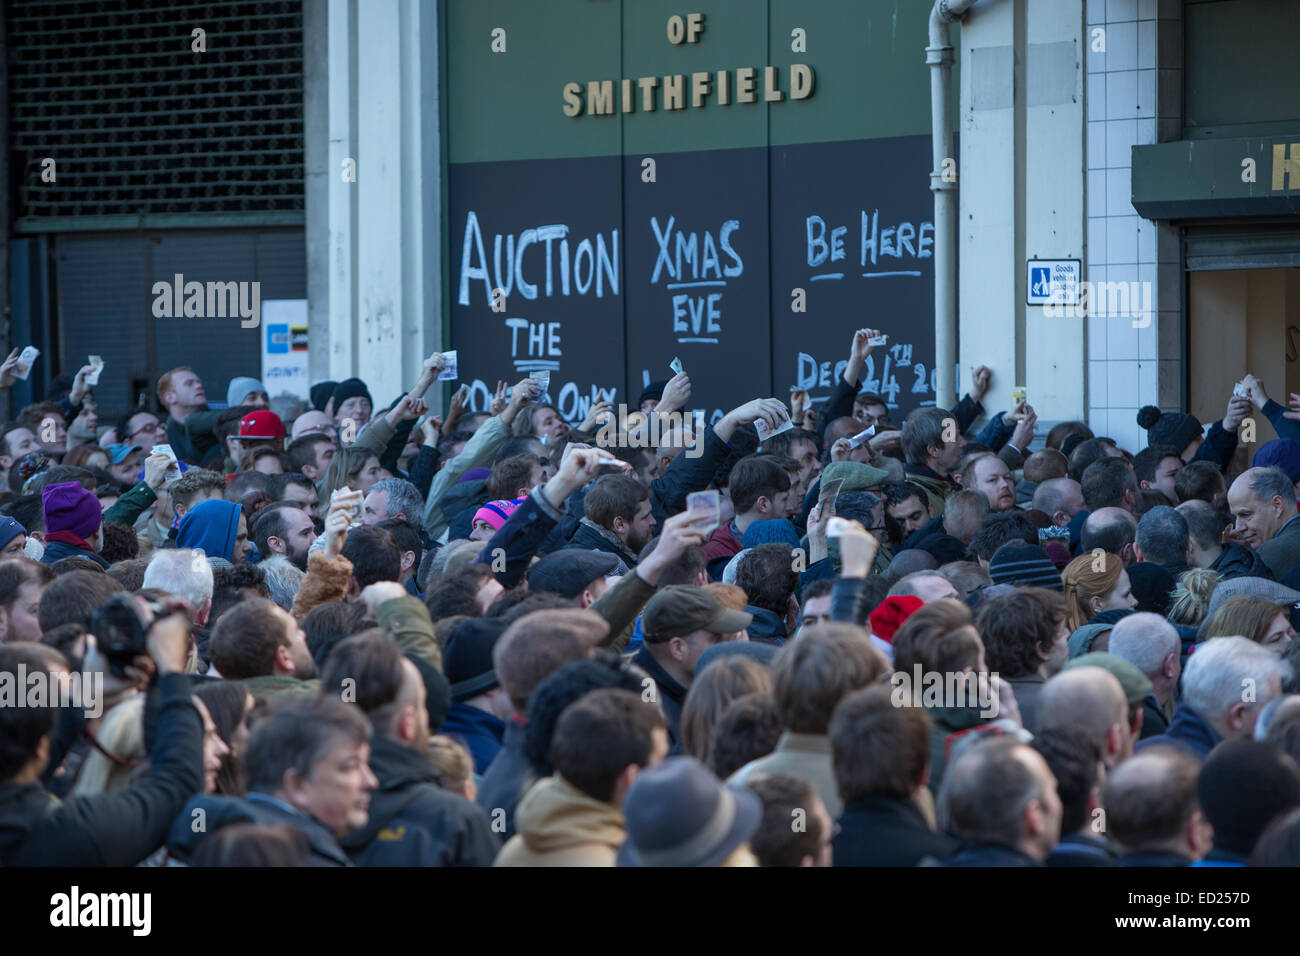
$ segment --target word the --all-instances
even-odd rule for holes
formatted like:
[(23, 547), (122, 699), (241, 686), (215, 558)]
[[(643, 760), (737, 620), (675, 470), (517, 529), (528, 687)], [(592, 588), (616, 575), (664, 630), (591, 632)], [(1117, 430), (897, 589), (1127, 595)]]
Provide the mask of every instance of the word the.
[(998, 674), (989, 672), (924, 672), (919, 663), (914, 666), (914, 674), (898, 671), (891, 674), (891, 704), (896, 707), (937, 707), (967, 709), (978, 709), (981, 717), (988, 719), (996, 717), (999, 711), (999, 701), (994, 682)]
[(210, 318), (241, 317), (241, 328), (256, 328), (260, 323), (260, 282), (185, 282), (182, 274), (176, 273), (171, 283), (161, 280), (153, 284), (151, 291), (155, 297), (152, 306), (152, 314), (158, 318), (172, 318), (187, 317)]

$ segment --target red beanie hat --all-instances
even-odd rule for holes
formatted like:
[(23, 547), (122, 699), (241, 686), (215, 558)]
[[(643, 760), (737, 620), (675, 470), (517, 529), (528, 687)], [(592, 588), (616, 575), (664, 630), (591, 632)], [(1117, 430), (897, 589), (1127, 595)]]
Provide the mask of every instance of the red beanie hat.
[(893, 637), (910, 615), (923, 606), (924, 601), (913, 595), (898, 595), (885, 598), (869, 616), (872, 633), (886, 642), (892, 643)]

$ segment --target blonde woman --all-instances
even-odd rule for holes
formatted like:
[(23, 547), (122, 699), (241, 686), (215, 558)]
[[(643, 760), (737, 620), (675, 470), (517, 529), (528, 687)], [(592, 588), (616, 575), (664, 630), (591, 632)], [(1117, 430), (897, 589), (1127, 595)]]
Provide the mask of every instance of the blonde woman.
[(111, 793), (125, 789), (133, 782), (135, 770), (145, 758), (143, 710), (146, 695), (138, 694), (113, 708), (106, 714), (90, 745), (71, 793), (75, 796), (90, 796)]
[(1171, 605), (1167, 617), (1172, 624), (1199, 627), (1207, 613), (1212, 595), (1222, 576), (1218, 572), (1205, 568), (1194, 568), (1185, 572), (1179, 577), (1177, 586), (1171, 595)]
[(1107, 552), (1096, 554), (1085, 554), (1071, 561), (1062, 572), (1062, 581), (1067, 604), (1067, 622), (1071, 631), (1077, 630), (1098, 614), (1106, 610), (1135, 608), (1137, 602), (1132, 595), (1130, 582), (1122, 561), (1118, 556)]
[(1289, 610), (1262, 598), (1245, 595), (1238, 595), (1224, 601), (1216, 610), (1207, 623), (1206, 638), (1234, 636), (1243, 636), (1280, 656), (1284, 655), (1297, 636), (1290, 623)]

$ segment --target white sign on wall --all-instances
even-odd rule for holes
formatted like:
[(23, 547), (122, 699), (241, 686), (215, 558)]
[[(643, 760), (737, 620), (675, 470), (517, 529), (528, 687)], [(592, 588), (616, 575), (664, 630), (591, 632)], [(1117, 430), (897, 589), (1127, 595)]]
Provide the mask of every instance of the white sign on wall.
[(308, 322), (307, 299), (291, 300), (269, 300), (261, 303), (262, 337), (261, 380), (272, 398), (286, 392), (310, 402), (310, 383), (308, 369)]
[(1026, 261), (1027, 274), (1026, 305), (1045, 305), (1050, 302), (1062, 305), (1078, 305), (1081, 276), (1081, 259), (1032, 259)]

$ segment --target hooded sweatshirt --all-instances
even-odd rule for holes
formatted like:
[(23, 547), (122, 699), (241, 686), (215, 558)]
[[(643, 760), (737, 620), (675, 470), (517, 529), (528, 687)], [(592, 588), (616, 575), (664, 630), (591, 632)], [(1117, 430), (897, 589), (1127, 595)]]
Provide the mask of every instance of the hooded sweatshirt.
[(495, 862), (495, 866), (614, 866), (618, 849), (626, 839), (626, 827), (620, 807), (591, 798), (556, 774), (535, 784), (521, 800), (516, 815), (517, 833), (505, 845)]
[(218, 499), (210, 499), (198, 504), (183, 517), (180, 523), (177, 541), (178, 548), (196, 548), (202, 550), (206, 556), (223, 558), (228, 561), (232, 560), (242, 508), (238, 504)]

